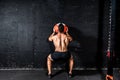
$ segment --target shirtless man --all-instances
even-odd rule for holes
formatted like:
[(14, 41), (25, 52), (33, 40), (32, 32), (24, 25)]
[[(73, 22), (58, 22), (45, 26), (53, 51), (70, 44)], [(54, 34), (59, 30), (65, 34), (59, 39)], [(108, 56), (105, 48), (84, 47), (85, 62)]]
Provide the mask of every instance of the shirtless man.
[(70, 41), (72, 41), (72, 37), (68, 34), (68, 30), (67, 30), (65, 35), (64, 30), (64, 26), (61, 22), (61, 24), (59, 24), (58, 28), (58, 32), (55, 36), (55, 32), (53, 29), (53, 33), (50, 35), (49, 40), (49, 41), (53, 41), (53, 43), (55, 47), (55, 49), (54, 53), (48, 55), (47, 60), (48, 75), (49, 78), (51, 78), (52, 74), (51, 76), (51, 71), (52, 61), (54, 61), (58, 59), (69, 59), (69, 71), (68, 76), (71, 77), (72, 77), (72, 73), (73, 65), (74, 61), (73, 63), (73, 57), (69, 52), (68, 54), (68, 49), (67, 48)]

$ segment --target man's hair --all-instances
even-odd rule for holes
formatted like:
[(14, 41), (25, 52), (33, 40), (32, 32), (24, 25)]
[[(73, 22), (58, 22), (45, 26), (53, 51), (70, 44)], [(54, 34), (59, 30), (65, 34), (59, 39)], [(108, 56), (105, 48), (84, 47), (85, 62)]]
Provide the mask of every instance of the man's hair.
[(61, 22), (58, 27), (60, 33), (64, 32), (64, 26)]

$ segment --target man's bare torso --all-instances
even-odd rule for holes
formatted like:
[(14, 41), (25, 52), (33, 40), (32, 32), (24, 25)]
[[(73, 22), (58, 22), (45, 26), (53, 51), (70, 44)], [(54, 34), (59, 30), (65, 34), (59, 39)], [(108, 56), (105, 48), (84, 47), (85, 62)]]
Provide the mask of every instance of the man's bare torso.
[(68, 39), (70, 38), (66, 37), (68, 36), (62, 33), (60, 33), (55, 35), (54, 35), (52, 39), (53, 41), (53, 43), (55, 47), (55, 51), (61, 52), (65, 52), (69, 50), (67, 48), (70, 40)]

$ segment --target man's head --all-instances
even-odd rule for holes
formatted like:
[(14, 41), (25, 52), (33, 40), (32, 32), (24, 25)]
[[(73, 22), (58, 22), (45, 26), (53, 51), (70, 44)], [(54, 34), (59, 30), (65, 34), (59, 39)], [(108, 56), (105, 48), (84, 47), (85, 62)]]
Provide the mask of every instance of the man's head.
[(64, 26), (61, 22), (58, 27), (58, 29), (60, 33), (64, 32)]

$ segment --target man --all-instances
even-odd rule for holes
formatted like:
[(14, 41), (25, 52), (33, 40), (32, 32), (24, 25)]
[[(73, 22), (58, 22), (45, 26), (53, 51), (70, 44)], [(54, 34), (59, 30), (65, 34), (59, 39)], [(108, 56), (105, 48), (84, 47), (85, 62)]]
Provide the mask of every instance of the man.
[(73, 63), (73, 56), (69, 53), (68, 52), (68, 48), (67, 48), (69, 43), (72, 41), (72, 37), (68, 34), (68, 29), (65, 34), (64, 32), (64, 26), (62, 23), (58, 25), (58, 32), (55, 36), (55, 31), (53, 28), (53, 33), (50, 35), (49, 40), (49, 41), (53, 41), (54, 47), (55, 45), (55, 49), (54, 53), (48, 55), (47, 60), (48, 75), (48, 76), (50, 79), (52, 75), (50, 74), (52, 74), (51, 71), (52, 62), (59, 59), (61, 60), (64, 59), (69, 59), (69, 74), (68, 72), (69, 77), (72, 77), (72, 73), (73, 65), (74, 61)]

